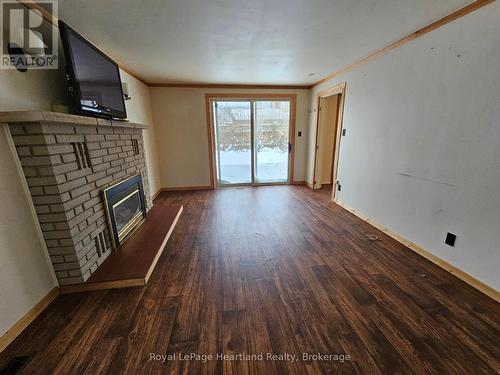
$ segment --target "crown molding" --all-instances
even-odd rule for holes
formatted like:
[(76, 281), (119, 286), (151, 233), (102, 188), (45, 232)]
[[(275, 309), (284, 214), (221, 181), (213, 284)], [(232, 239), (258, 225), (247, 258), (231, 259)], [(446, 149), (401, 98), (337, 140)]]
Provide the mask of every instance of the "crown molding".
[[(34, 0), (16, 0), (21, 4), (27, 8), (31, 10), (39, 12), (43, 18), (57, 28), (58, 28), (58, 22), (59, 18), (53, 15), (35, 2)], [(130, 68), (113, 57), (112, 58), (116, 63), (119, 67), (121, 69), (130, 75), (144, 84), (148, 86), (148, 83), (134, 71)], [(105, 51), (93, 42), (91, 43), (93, 44), (107, 55), (108, 55)]]
[(476, 0), (466, 6), (455, 11), (402, 38), (390, 44), (375, 51), (351, 64), (337, 70), (311, 85), (311, 89), (319, 85), (366, 63), (410, 42), (447, 24), (465, 16), (470, 13), (476, 10), (496, 1), (497, 0)]
[[(420, 37), (481, 8), (496, 1), (497, 0), (475, 0), (469, 4), (449, 14), (386, 46), (381, 48), (358, 60), (337, 70), (323, 78), (310, 85), (277, 85), (255, 84), (226, 84), (186, 83), (149, 83), (130, 68), (124, 64), (113, 58), (120, 68), (127, 73), (149, 87), (192, 88), (236, 89), (288, 89), (307, 90), (315, 87), (353, 69), (377, 58)], [(16, 0), (20, 3), (30, 9), (39, 11), (43, 18), (58, 28), (58, 18), (53, 15), (41, 7), (33, 0)]]
[(150, 87), (185, 88), (199, 88), (222, 89), (284, 89), (307, 90), (312, 87), (309, 85), (286, 85), (258, 84), (223, 84), (193, 83), (151, 83), (147, 85)]

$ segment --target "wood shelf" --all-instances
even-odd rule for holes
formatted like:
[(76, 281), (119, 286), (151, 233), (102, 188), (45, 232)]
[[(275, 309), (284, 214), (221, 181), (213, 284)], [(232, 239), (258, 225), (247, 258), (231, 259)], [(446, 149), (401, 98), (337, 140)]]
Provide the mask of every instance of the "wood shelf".
[(120, 121), (88, 116), (75, 115), (71, 114), (47, 111), (12, 111), (10, 112), (0, 112), (0, 123), (51, 123), (55, 123), (77, 125), (106, 126), (121, 127), (147, 129), (148, 125), (125, 121)]
[(167, 242), (183, 210), (183, 206), (179, 204), (169, 204), (158, 201), (148, 213), (146, 220), (128, 240), (107, 258), (85, 283), (60, 287), (62, 293), (67, 293), (138, 286), (146, 285)]

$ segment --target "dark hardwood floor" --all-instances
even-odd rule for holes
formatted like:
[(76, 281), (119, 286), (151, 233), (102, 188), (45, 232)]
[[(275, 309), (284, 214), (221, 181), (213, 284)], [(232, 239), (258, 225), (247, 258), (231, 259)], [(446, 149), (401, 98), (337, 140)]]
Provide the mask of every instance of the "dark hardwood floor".
[[(380, 374), (494, 374), (500, 370), (500, 309), (497, 303), (334, 204), (329, 204), (329, 191), (315, 192), (301, 185), (191, 192), (164, 193), (157, 199), (184, 204), (184, 211), (146, 287), (62, 295), (23, 332), (0, 356), (0, 369), (17, 359), (22, 374), (324, 374), (339, 373)], [(164, 354), (183, 353), (213, 354), (264, 353), (264, 360), (174, 360), (162, 362), (150, 359), (150, 353)], [(349, 355), (350, 360), (302, 360), (302, 353)], [(265, 360), (266, 353), (298, 355), (298, 361)]]

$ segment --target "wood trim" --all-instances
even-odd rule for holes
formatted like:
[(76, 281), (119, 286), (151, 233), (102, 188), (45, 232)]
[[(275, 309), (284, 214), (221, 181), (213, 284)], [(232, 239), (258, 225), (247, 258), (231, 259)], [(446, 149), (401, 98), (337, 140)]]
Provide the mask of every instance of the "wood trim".
[(339, 96), (338, 110), (337, 125), (337, 131), (335, 145), (332, 177), (333, 181), (332, 183), (333, 187), (332, 192), (332, 199), (335, 199), (337, 192), (336, 185), (338, 173), (338, 168), (340, 157), (340, 151), (342, 135), (343, 123), (344, 109), (346, 93), (345, 88), (346, 88), (345, 83), (342, 87), (341, 92)]
[[(255, 126), (256, 128), (255, 121), (256, 121), (255, 116), (255, 103), (250, 101), (249, 100), (250, 120), (250, 125), (249, 123), (250, 131), (250, 150), (251, 160), (250, 164), (251, 170), (251, 185), (255, 185), (255, 166), (256, 162), (255, 147)], [(288, 154), (288, 168), (290, 164), (289, 153)], [(217, 155), (220, 157), (220, 150)]]
[(290, 170), (289, 173), (289, 180), (290, 184), (293, 184), (294, 180), (295, 159), (296, 137), (296, 123), (297, 101), (297, 95), (294, 95), (291, 100), (291, 106), (290, 129), (290, 136), (289, 141), (291, 145), (290, 159), (289, 166)]
[(318, 133), (319, 135), (320, 117), (321, 100), (321, 96), (317, 95), (316, 100), (316, 106), (317, 110), (316, 110), (315, 133), (314, 152), (313, 175), (312, 188), (314, 189), (316, 188), (317, 180), (317, 163), (319, 147), (318, 141), (319, 139)]
[(182, 205), (176, 216), (162, 243), (159, 250), (156, 255), (146, 275), (145, 280), (145, 284), (148, 282), (157, 263), (173, 231), (176, 226), (180, 216), (183, 211), (183, 207)]
[(131, 287), (142, 286), (146, 285), (146, 278), (137, 278), (135, 279), (117, 280), (101, 282), (91, 283), (85, 283), (73, 285), (69, 285), (60, 287), (61, 294), (75, 293), (102, 290)]
[[(396, 41), (391, 43), (348, 65), (335, 71), (327, 76), (315, 82), (311, 85), (249, 84), (191, 83), (163, 83), (159, 82), (149, 83), (130, 68), (124, 64), (113, 58), (122, 70), (149, 87), (193, 88), (242, 89), (286, 89), (307, 90), (311, 89), (344, 73), (368, 62), (390, 51), (408, 43), (422, 36), (481, 8), (497, 0), (476, 0), (464, 7), (459, 9)], [(58, 18), (54, 16), (41, 7), (33, 0), (16, 0), (20, 3), (30, 9), (40, 11), (43, 18), (52, 24), (57, 27)]]
[(313, 88), (321, 84), (364, 64), (412, 41), (451, 22), (452, 22), (480, 8), (496, 1), (497, 0), (476, 0), (466, 6), (455, 11), (400, 39), (384, 47), (379, 49), (360, 59), (344, 67), (337, 70), (320, 80), (312, 84), (310, 87)]
[[(24, 5), (28, 9), (40, 12), (43, 18), (57, 28), (58, 28), (58, 18), (53, 15), (39, 5), (33, 0), (17, 0), (20, 4)], [(120, 69), (121, 69), (148, 87), (148, 83), (135, 72), (130, 68), (113, 57), (111, 58), (116, 62)], [(105, 55), (109, 55), (101, 48), (96, 44), (92, 42), (92, 44), (101, 50)]]
[(161, 192), (161, 188), (159, 189), (154, 193), (151, 195), (151, 199), (154, 205), (154, 201)]
[(210, 187), (215, 190), (216, 186), (216, 175), (215, 177), (216, 171), (215, 164), (214, 147), (215, 137), (213, 119), (213, 114), (211, 100), (209, 96), (205, 95), (205, 104), (207, 127), (207, 134), (209, 162), (210, 183)]
[(214, 188), (213, 187), (209, 185), (210, 186), (189, 186), (169, 187), (165, 187), (161, 188), (161, 192), (178, 191), (188, 191), (207, 190), (211, 190)]
[(293, 93), (239, 93), (206, 93), (205, 96), (211, 99), (246, 99), (250, 100), (255, 99), (287, 99), (292, 100), (293, 97), (297, 98), (297, 94)]
[[(295, 150), (296, 136), (295, 132), (296, 126), (297, 98), (297, 94), (293, 93), (205, 93), (205, 100), (207, 123), (207, 129), (209, 153), (209, 164), (211, 180), (211, 185), (215, 190), (216, 184), (216, 178), (215, 157), (214, 152), (215, 136), (213, 120), (213, 113), (211, 103), (213, 100), (222, 99), (242, 99), (246, 100), (261, 99), (279, 99), (290, 100), (290, 109), (291, 113), (290, 118), (290, 142), (292, 146), (292, 149), (290, 153), (289, 172), (289, 180), (288, 184), (293, 184), (294, 178), (295, 156)], [(258, 186), (265, 185), (269, 186), (275, 184), (244, 184), (250, 186)], [(233, 187), (237, 185), (232, 184)], [(281, 185), (282, 183), (276, 183)]]
[(20, 335), (25, 328), (48, 307), (53, 300), (59, 295), (59, 287), (55, 287), (45, 296), (22, 317), (0, 337), (0, 353), (13, 341), (14, 341), (16, 337)]
[(307, 182), (303, 180), (301, 181), (293, 181), (289, 184), (294, 185), (307, 185)]
[(154, 201), (158, 195), (162, 192), (162, 189), (161, 188), (157, 190), (151, 197), (152, 201)]
[(195, 83), (150, 83), (149, 86), (152, 87), (180, 88), (199, 88), (222, 89), (271, 89), (294, 90), (308, 90), (312, 87), (309, 85), (283, 85), (261, 84), (223, 84)]
[(384, 226), (376, 222), (345, 203), (337, 200), (333, 201), (333, 202), (379, 230), (383, 232), (411, 250), (435, 264), (460, 279), (474, 288), (498, 302), (500, 302), (500, 292), (480, 281), (470, 275), (431, 253)]
[(313, 178), (312, 189), (316, 188), (317, 176), (317, 169), (318, 139), (320, 120), (320, 99), (335, 95), (339, 95), (337, 118), (336, 138), (335, 140), (334, 159), (332, 165), (333, 170), (332, 177), (333, 181), (332, 198), (333, 200), (336, 195), (335, 181), (337, 180), (338, 168), (340, 153), (341, 133), (343, 126), (343, 117), (345, 97), (346, 87), (346, 82), (342, 82), (330, 88), (318, 92), (316, 96), (316, 104), (317, 108), (316, 115), (316, 129), (314, 149), (314, 155)]
[[(335, 152), (336, 148), (334, 144), (334, 149), (332, 150), (331, 161), (330, 178), (329, 183), (333, 185), (336, 179), (338, 165), (335, 165), (336, 159), (337, 156)], [(338, 130), (338, 122), (340, 118), (340, 113), (341, 105), (340, 100), (337, 100), (336, 112), (335, 116), (336, 122), (336, 130)], [(335, 142), (337, 142), (337, 133), (335, 136)], [(339, 98), (337, 99), (341, 99), (343, 98)]]
[(58, 18), (53, 15), (45, 9), (37, 4), (34, 0), (17, 0), (18, 2), (27, 8), (31, 10), (39, 11), (42, 17), (42, 18), (49, 22), (57, 27), (58, 22)]
[(317, 97), (326, 97), (338, 94), (342, 94), (345, 90), (347, 84), (346, 82), (342, 82), (340, 83), (327, 89), (325, 89), (317, 93)]

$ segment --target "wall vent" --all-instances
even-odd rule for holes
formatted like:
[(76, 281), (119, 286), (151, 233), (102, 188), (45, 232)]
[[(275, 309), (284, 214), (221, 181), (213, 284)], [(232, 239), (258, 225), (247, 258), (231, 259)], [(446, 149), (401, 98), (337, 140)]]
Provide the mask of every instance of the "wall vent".
[(95, 240), (95, 245), (97, 252), (98, 256), (100, 257), (106, 252), (107, 248), (105, 239), (104, 235), (104, 231), (102, 231), (95, 237), (94, 242)]
[(88, 148), (86, 143), (84, 142), (73, 142), (72, 144), (78, 166), (78, 169), (83, 169), (88, 168), (92, 166), (91, 163)]
[(138, 155), (139, 153), (139, 147), (138, 140), (136, 139), (132, 139), (132, 143), (134, 154), (134, 155)]

